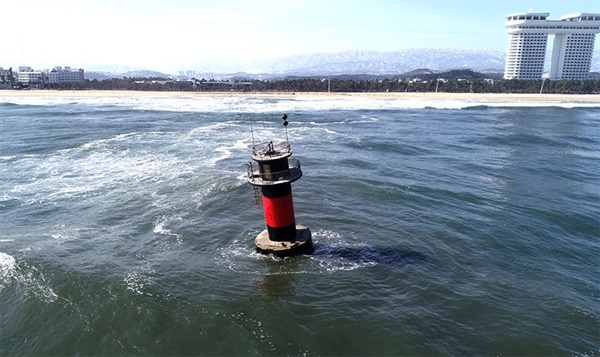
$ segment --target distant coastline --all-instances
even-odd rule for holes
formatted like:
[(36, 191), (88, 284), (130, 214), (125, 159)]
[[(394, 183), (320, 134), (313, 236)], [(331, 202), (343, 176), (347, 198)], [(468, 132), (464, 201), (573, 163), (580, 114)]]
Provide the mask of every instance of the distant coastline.
[(165, 91), (139, 91), (117, 90), (0, 90), (0, 98), (23, 97), (82, 97), (86, 98), (101, 97), (167, 97), (174, 98), (183, 97), (187, 98), (194, 97), (277, 97), (281, 98), (285, 97), (296, 98), (306, 97), (343, 98), (353, 97), (360, 98), (398, 99), (433, 100), (500, 101), (564, 102), (591, 103), (600, 103), (600, 94), (565, 94), (501, 93), (471, 93), (417, 92), (333, 92), (329, 93), (325, 92), (187, 92)]

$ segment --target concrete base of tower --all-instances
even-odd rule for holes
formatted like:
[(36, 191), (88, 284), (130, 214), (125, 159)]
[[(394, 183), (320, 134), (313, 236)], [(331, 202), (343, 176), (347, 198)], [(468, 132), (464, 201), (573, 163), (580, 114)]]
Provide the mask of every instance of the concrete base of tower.
[(297, 234), (295, 239), (291, 241), (273, 241), (269, 239), (268, 231), (266, 229), (257, 236), (255, 240), (255, 244), (258, 252), (264, 254), (271, 254), (280, 257), (305, 254), (312, 254), (314, 251), (310, 230), (306, 227), (300, 225), (296, 225)]

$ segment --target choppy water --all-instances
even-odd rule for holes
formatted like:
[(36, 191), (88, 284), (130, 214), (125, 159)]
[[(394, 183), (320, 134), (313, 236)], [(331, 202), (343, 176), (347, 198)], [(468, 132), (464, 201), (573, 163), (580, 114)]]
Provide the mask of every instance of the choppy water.
[[(598, 355), (600, 330), (600, 223), (600, 105), (529, 103), (520, 104), (418, 101), (386, 99), (312, 99), (216, 98), (66, 98), (0, 98), (0, 355)], [(244, 176), (252, 142), (285, 138), (280, 115), (289, 115), (289, 139), (305, 174), (293, 187), (297, 222), (312, 229), (316, 252), (311, 256), (277, 259), (254, 254), (253, 239), (264, 227), (263, 208), (257, 207)]]

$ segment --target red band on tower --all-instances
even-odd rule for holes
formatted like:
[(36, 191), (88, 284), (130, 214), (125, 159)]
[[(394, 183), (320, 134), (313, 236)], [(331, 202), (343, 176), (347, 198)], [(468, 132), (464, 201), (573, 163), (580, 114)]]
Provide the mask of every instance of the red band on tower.
[(269, 198), (263, 195), (263, 201), (266, 223), (269, 227), (278, 228), (289, 226), (295, 222), (293, 202), (291, 193), (285, 196), (276, 198)]

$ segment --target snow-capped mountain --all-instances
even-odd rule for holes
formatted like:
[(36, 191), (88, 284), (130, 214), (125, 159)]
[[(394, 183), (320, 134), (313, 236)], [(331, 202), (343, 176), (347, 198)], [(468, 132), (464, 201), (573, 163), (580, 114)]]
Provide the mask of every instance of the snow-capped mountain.
[[(426, 68), (435, 72), (441, 72), (456, 69), (469, 69), (480, 72), (503, 72), (506, 54), (502, 51), (487, 49), (449, 49), (415, 48), (388, 52), (361, 50), (356, 50), (334, 53), (317, 53), (289, 56), (279, 58), (249, 61), (242, 58), (238, 59), (216, 60), (205, 60), (189, 63), (186, 68), (181, 68), (180, 74), (190, 77), (197, 77), (212, 78), (220, 76), (229, 76), (233, 74), (248, 75), (248, 77), (261, 78), (289, 76), (366, 75), (397, 75), (419, 69)], [(600, 73), (600, 49), (594, 52), (591, 71)], [(97, 69), (92, 67), (88, 69), (108, 73), (120, 73), (122, 68), (107, 68)], [(128, 72), (137, 68), (127, 67)], [(546, 57), (548, 63), (550, 57), (549, 53)]]
[[(356, 50), (334, 53), (318, 53), (290, 56), (280, 58), (249, 62), (237, 61), (207, 63), (203, 62), (195, 63), (191, 69), (199, 73), (229, 73), (233, 72), (264, 73), (275, 75), (295, 75), (299, 76), (322, 75), (360, 74), (373, 75), (391, 75), (404, 73), (421, 68), (427, 68), (439, 72), (456, 69), (469, 69), (481, 72), (496, 72), (504, 70), (506, 54), (502, 51), (487, 49), (454, 49), (415, 48), (388, 52)], [(594, 51), (591, 72), (600, 72), (600, 51)], [(549, 53), (546, 57), (548, 63), (550, 57)]]
[(318, 53), (299, 55), (256, 61), (198, 62), (191, 65), (189, 69), (199, 73), (227, 73), (234, 72), (263, 73), (283, 75), (323, 75), (360, 74), (379, 75), (404, 73), (419, 68), (429, 68), (436, 71), (467, 68), (479, 71), (491, 69), (503, 70), (505, 56), (504, 52), (492, 50), (470, 49), (444, 49), (417, 48), (388, 52), (356, 50), (334, 53)]
[(283, 58), (268, 64), (271, 69), (270, 73), (289, 73), (309, 75), (314, 74), (334, 75), (339, 74), (367, 74), (376, 75), (404, 73), (419, 68), (428, 68), (435, 71), (441, 71), (453, 69), (470, 69), (478, 71), (492, 69), (503, 70), (505, 54), (499, 51), (489, 50), (472, 50), (418, 48), (391, 52), (361, 51), (360, 50), (326, 54), (323, 53)]

